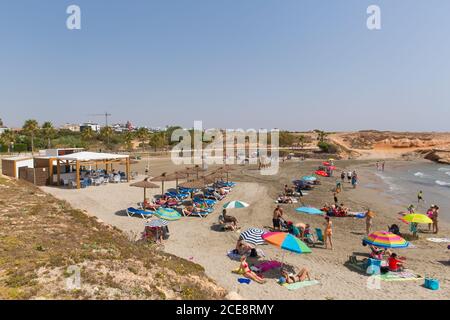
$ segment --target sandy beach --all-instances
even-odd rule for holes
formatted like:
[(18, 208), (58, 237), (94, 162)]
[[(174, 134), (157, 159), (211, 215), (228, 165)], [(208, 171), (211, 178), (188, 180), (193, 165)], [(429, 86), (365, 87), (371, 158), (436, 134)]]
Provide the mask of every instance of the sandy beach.
[[(185, 217), (169, 224), (171, 236), (160, 249), (202, 265), (207, 273), (216, 283), (230, 292), (237, 292), (243, 299), (450, 299), (449, 255), (446, 244), (427, 241), (426, 237), (449, 237), (449, 226), (441, 222), (439, 235), (420, 234), (420, 239), (413, 242), (415, 248), (399, 249), (398, 254), (406, 256), (408, 268), (423, 276), (433, 276), (440, 280), (441, 290), (433, 291), (423, 287), (423, 280), (390, 282), (382, 281), (380, 289), (369, 289), (367, 284), (369, 277), (345, 265), (349, 256), (354, 254), (361, 258), (369, 256), (369, 249), (360, 244), (365, 232), (365, 220), (353, 218), (332, 218), (334, 250), (327, 250), (319, 245), (312, 249), (312, 254), (296, 255), (270, 245), (260, 246), (266, 256), (258, 260), (284, 260), (285, 265), (296, 268), (307, 267), (311, 272), (312, 278), (318, 280), (320, 284), (293, 291), (288, 290), (276, 283), (279, 273), (265, 273), (266, 283), (261, 285), (254, 282), (248, 285), (237, 282), (238, 275), (232, 273), (239, 263), (228, 258), (226, 253), (235, 246), (240, 232), (219, 232), (214, 228), (224, 201), (241, 200), (250, 203), (249, 208), (229, 210), (229, 214), (237, 218), (242, 231), (249, 227), (262, 227), (271, 226), (274, 201), (284, 185), (301, 176), (312, 173), (320, 161), (305, 161), (291, 160), (280, 164), (280, 170), (276, 176), (261, 176), (255, 166), (237, 166), (231, 177), (238, 184), (226, 199), (216, 205), (214, 213), (205, 218)], [(142, 218), (129, 218), (124, 210), (142, 200), (143, 194), (141, 189), (129, 187), (128, 182), (78, 190), (49, 187), (41, 187), (44, 191), (68, 202), (72, 205), (135, 237), (144, 230)], [(373, 165), (369, 161), (348, 160), (337, 161), (338, 173), (340, 168), (357, 169), (361, 185), (355, 191), (345, 182), (343, 191), (339, 196), (339, 200), (352, 210), (358, 212), (370, 207), (376, 214), (372, 230), (386, 230), (388, 225), (399, 223), (398, 212), (406, 208), (392, 203), (387, 195), (382, 194), (380, 181), (372, 172)], [(319, 207), (333, 201), (332, 189), (337, 178), (322, 178), (320, 185), (303, 198), (304, 204)], [(294, 209), (301, 204), (285, 204), (284, 208), (286, 219), (295, 222), (310, 223), (312, 227), (324, 227), (323, 217), (296, 213)], [(150, 175), (155, 176), (163, 172), (172, 172), (181, 168), (173, 165), (168, 158), (150, 159)], [(142, 174), (148, 161), (142, 160), (131, 169)], [(160, 193), (160, 189), (147, 190), (149, 196)], [(175, 182), (166, 182), (166, 188), (174, 187)], [(401, 231), (407, 232), (407, 225), (401, 225)]]

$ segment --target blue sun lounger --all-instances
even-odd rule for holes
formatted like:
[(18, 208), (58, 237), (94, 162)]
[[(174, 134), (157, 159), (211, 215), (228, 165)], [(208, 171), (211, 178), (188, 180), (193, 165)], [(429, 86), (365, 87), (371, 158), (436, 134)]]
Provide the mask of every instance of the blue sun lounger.
[(128, 216), (131, 217), (136, 215), (140, 216), (144, 219), (149, 219), (153, 214), (153, 212), (142, 210), (131, 207), (128, 207), (126, 211)]

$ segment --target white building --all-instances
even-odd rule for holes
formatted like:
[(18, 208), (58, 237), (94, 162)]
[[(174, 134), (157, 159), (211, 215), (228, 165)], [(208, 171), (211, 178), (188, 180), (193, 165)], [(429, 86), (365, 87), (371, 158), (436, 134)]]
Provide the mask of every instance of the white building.
[(5, 132), (5, 131), (9, 129), (10, 128), (4, 127), (0, 127), (0, 135)]
[(80, 131), (86, 130), (88, 128), (92, 128), (90, 129), (94, 132), (99, 132), (101, 128), (100, 124), (88, 122), (80, 125)]

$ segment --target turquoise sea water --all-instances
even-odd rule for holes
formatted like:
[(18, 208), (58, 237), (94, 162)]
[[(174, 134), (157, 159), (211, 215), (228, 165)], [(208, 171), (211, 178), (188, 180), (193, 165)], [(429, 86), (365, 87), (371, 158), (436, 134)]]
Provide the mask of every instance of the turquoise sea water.
[(386, 193), (394, 195), (396, 204), (407, 206), (413, 203), (417, 208), (417, 194), (421, 189), (424, 195), (425, 204), (419, 205), (417, 212), (425, 213), (426, 209), (432, 204), (440, 206), (440, 218), (450, 223), (450, 166), (437, 164), (431, 163), (415, 163), (410, 165), (398, 166), (390, 168), (388, 163), (384, 172), (374, 170), (376, 175), (383, 180), (386, 185)]

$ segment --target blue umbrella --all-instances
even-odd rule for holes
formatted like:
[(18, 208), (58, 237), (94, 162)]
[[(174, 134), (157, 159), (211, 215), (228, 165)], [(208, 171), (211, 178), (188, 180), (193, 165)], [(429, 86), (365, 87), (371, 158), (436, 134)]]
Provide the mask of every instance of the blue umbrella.
[(310, 182), (315, 181), (318, 179), (314, 176), (306, 176), (302, 177), (302, 180), (305, 181), (312, 181)]
[(298, 212), (304, 213), (312, 215), (323, 215), (324, 213), (324, 212), (316, 208), (310, 207), (301, 207), (294, 209)]

